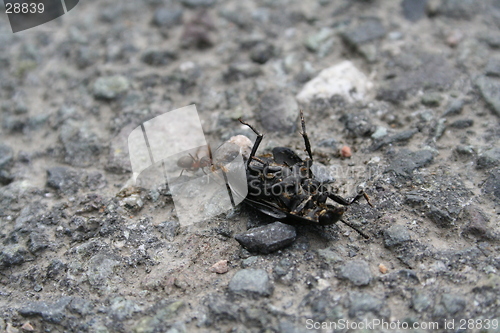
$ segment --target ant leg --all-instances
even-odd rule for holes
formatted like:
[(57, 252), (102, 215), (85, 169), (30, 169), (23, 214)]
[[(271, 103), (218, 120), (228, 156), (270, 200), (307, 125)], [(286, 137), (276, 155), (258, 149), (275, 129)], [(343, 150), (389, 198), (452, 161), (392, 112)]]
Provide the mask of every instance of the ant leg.
[(340, 221), (351, 228), (357, 232), (366, 239), (367, 239), (371, 238), (366, 234), (350, 223), (347, 222), (341, 219)]
[(257, 150), (263, 138), (263, 134), (259, 133), (254, 127), (249, 124), (245, 122), (240, 118), (238, 120), (244, 125), (248, 126), (257, 136), (256, 140), (253, 147), (252, 146), (252, 150), (247, 162), (247, 169), (250, 164), (250, 163), (255, 156)]
[(305, 145), (307, 153), (308, 153), (309, 157), (311, 160), (312, 161), (313, 159), (310, 142), (308, 136), (306, 132), (305, 122), (303, 112), (304, 111), (300, 110), (301, 123), (302, 127), (302, 132), (301, 134), (304, 140)]
[(372, 207), (374, 207), (373, 206), (367, 194), (363, 191), (359, 193), (350, 201), (347, 201), (347, 200), (333, 193), (328, 193), (328, 197), (334, 201), (342, 205), (347, 206), (351, 205), (357, 201), (362, 197), (364, 197), (368, 204)]

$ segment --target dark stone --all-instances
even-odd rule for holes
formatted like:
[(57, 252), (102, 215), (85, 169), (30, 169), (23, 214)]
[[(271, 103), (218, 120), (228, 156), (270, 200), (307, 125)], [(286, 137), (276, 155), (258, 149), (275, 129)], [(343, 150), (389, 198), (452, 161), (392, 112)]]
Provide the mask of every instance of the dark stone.
[(380, 19), (376, 18), (368, 18), (363, 20), (360, 24), (353, 28), (348, 29), (342, 33), (342, 36), (347, 43), (354, 46), (358, 46), (364, 43), (379, 39), (385, 36), (386, 31)]
[(228, 83), (245, 79), (257, 76), (262, 73), (260, 66), (251, 62), (245, 62), (241, 63), (233, 63), (229, 65), (228, 70), (224, 74), (224, 80)]
[(479, 9), (478, 2), (474, 0), (442, 0), (441, 4), (437, 12), (438, 14), (457, 19), (470, 19), (474, 17), (477, 13)]
[(0, 170), (9, 168), (13, 165), (13, 161), (14, 153), (11, 147), (8, 146), (4, 144), (0, 144)]
[(164, 66), (169, 64), (173, 62), (177, 57), (176, 53), (166, 50), (148, 50), (143, 53), (143, 54), (141, 58), (142, 61), (147, 64), (153, 66)]
[(495, 147), (490, 149), (489, 149), (479, 154), (477, 161), (476, 168), (479, 169), (487, 169), (500, 165), (500, 147)]
[(422, 96), (421, 101), (422, 104), (429, 107), (438, 107), (440, 104), (442, 100), (442, 98), (441, 94), (437, 93), (427, 93)]
[(411, 241), (411, 237), (406, 227), (401, 225), (392, 225), (392, 226), (384, 230), (384, 243), (387, 248), (390, 248), (401, 245), (407, 242)]
[(452, 99), (448, 104), (445, 112), (443, 115), (443, 117), (447, 116), (451, 116), (458, 115), (462, 113), (463, 107), (465, 103), (463, 100), (457, 99)]
[(164, 238), (168, 240), (169, 241), (173, 241), (173, 240), (178, 233), (180, 228), (180, 223), (177, 221), (166, 221), (159, 224), (158, 227)]
[(498, 58), (490, 58), (485, 68), (485, 74), (488, 76), (496, 77), (500, 77), (500, 59)]
[(498, 116), (500, 116), (500, 79), (491, 77), (481, 76), (476, 80), (476, 84), (486, 102), (492, 109), (496, 114)]
[(377, 315), (383, 307), (383, 301), (367, 293), (352, 293), (349, 298), (350, 303), (349, 310), (349, 317), (353, 318), (360, 315), (363, 315), (370, 312)]
[(99, 77), (95, 82), (93, 88), (93, 94), (96, 99), (111, 100), (116, 99), (128, 91), (130, 83), (126, 77), (117, 75), (118, 76), (109, 76)]
[(441, 303), (449, 314), (453, 315), (458, 313), (464, 310), (466, 306), (466, 300), (463, 296), (453, 293), (454, 294), (448, 293), (446, 293), (441, 296)]
[(226, 321), (235, 321), (239, 318), (238, 313), (238, 306), (232, 302), (227, 301), (223, 299), (219, 296), (210, 296), (207, 301), (207, 305), (211, 319), (215, 322)]
[(449, 125), (450, 127), (459, 129), (463, 129), (471, 127), (474, 125), (474, 120), (472, 119), (459, 119), (461, 120), (457, 120)]
[(416, 311), (420, 313), (425, 311), (431, 307), (432, 305), (432, 300), (425, 294), (421, 292), (416, 292), (412, 297), (411, 304), (412, 308)]
[(404, 17), (410, 21), (415, 22), (419, 20), (423, 17), (424, 17), (426, 13), (426, 9), (428, 0), (403, 0), (402, 3), (401, 2)]
[(355, 260), (344, 263), (340, 268), (339, 273), (339, 278), (348, 280), (352, 283), (357, 286), (364, 286), (369, 284), (372, 279), (372, 275), (369, 266), (367, 262), (363, 260)]
[(19, 314), (26, 317), (35, 316), (39, 316), (45, 321), (50, 323), (57, 324), (61, 323), (66, 317), (65, 308), (70, 303), (71, 299), (70, 297), (63, 297), (54, 303), (38, 302), (33, 302), (19, 309)]
[(229, 290), (235, 294), (239, 294), (251, 296), (270, 296), (273, 291), (273, 287), (265, 270), (261, 269), (242, 269), (235, 274), (231, 280), (229, 284)]
[(99, 138), (87, 128), (72, 123), (64, 124), (61, 129), (59, 138), (64, 148), (64, 161), (72, 166), (83, 167), (87, 167), (93, 165), (98, 159), (99, 155), (104, 148)]
[(94, 64), (98, 58), (98, 54), (91, 48), (86, 46), (81, 46), (83, 47), (79, 47), (76, 53), (75, 60), (76, 65), (79, 69), (83, 69), (88, 67)]
[(70, 312), (77, 314), (81, 316), (85, 316), (91, 313), (91, 312), (94, 307), (92, 301), (86, 300), (82, 298), (78, 297), (73, 297), (67, 308)]
[(180, 2), (184, 5), (188, 7), (194, 8), (203, 7), (209, 7), (215, 4), (216, 2), (216, 0), (180, 0)]
[(453, 218), (448, 211), (445, 210), (435, 206), (430, 206), (427, 215), (434, 223), (440, 227), (444, 228), (451, 227), (451, 223), (453, 222)]
[(26, 257), (28, 253), (25, 248), (16, 244), (13, 245), (0, 246), (0, 269), (8, 268), (16, 265), (20, 265), (26, 261)]
[(391, 79), (382, 83), (379, 89), (377, 98), (395, 102), (397, 103), (403, 97), (423, 89), (443, 90), (451, 86), (455, 81), (458, 71), (452, 67), (446, 58), (439, 54), (425, 53), (417, 50), (403, 53), (394, 59), (387, 64), (388, 72), (386, 75), (389, 75)]
[(296, 232), (294, 227), (280, 222), (277, 222), (263, 226), (251, 229), (244, 233), (236, 235), (235, 238), (243, 247), (250, 251), (260, 252), (265, 254), (270, 253), (283, 248), (293, 243), (296, 237)]
[(343, 122), (345, 127), (353, 137), (367, 137), (371, 135), (374, 131), (374, 126), (369, 117), (362, 113), (348, 113), (340, 118), (340, 121)]
[(264, 43), (259, 43), (253, 47), (250, 52), (250, 56), (251, 60), (255, 62), (255, 63), (262, 64), (266, 63), (269, 59), (273, 57), (274, 53), (274, 47), (272, 44)]
[(49, 246), (50, 242), (49, 242), (47, 237), (45, 234), (38, 232), (32, 232), (29, 239), (28, 244), (28, 249), (31, 253), (35, 253), (45, 249)]
[(53, 188), (62, 192), (66, 194), (72, 194), (77, 193), (81, 186), (81, 175), (75, 170), (71, 168), (65, 167), (53, 167), (48, 169), (47, 170), (47, 186)]
[(162, 7), (155, 10), (153, 17), (152, 23), (159, 27), (165, 27), (170, 28), (179, 24), (182, 23), (183, 10), (179, 8)]
[(385, 136), (381, 139), (373, 143), (370, 147), (371, 151), (376, 151), (387, 145), (399, 142), (406, 142), (412, 138), (417, 132), (418, 134), (418, 129), (413, 129), (404, 131), (391, 135)]
[(471, 235), (483, 239), (490, 240), (494, 240), (499, 238), (497, 234), (493, 232), (489, 224), (489, 220), (485, 213), (478, 207), (473, 205), (469, 205), (465, 207), (460, 215), (459, 220), (465, 224), (462, 233), (464, 235)]
[(57, 259), (53, 259), (47, 268), (46, 275), (48, 279), (53, 279), (57, 278), (66, 271), (67, 267), (67, 265), (61, 261)]
[(265, 129), (270, 132), (278, 132), (291, 133), (295, 131), (297, 123), (297, 118), (299, 114), (299, 108), (295, 98), (291, 95), (278, 90), (270, 90), (262, 96), (259, 108), (260, 122)]
[(407, 178), (411, 177), (413, 171), (420, 168), (430, 164), (433, 160), (433, 155), (431, 151), (427, 150), (422, 150), (414, 152), (404, 149), (399, 152), (396, 155), (392, 160), (390, 165), (386, 168), (385, 173), (390, 172), (394, 172), (398, 176), (402, 177)]
[(500, 169), (498, 168), (491, 171), (491, 172), (483, 186), (482, 191), (482, 192), (486, 194), (497, 201), (498, 202), (500, 202)]

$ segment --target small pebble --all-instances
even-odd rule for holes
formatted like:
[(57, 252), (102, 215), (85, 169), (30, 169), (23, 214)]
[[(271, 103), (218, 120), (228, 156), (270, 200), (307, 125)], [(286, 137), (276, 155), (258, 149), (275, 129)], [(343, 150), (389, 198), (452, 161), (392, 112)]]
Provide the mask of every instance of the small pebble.
[(385, 265), (381, 263), (378, 267), (380, 272), (383, 274), (386, 274), (387, 273), (388, 269)]
[(226, 260), (220, 260), (212, 266), (211, 265), (210, 271), (218, 274), (222, 274), (227, 273), (229, 269), (228, 266), (228, 261)]
[(28, 322), (27, 322), (23, 324), (21, 328), (22, 330), (27, 331), (34, 331), (34, 329), (32, 325)]
[(451, 47), (456, 47), (462, 40), (464, 36), (462, 32), (458, 30), (454, 30), (450, 32), (446, 38), (446, 43)]
[(352, 155), (352, 153), (350, 147), (346, 146), (343, 146), (341, 149), (341, 156), (347, 158), (351, 157)]

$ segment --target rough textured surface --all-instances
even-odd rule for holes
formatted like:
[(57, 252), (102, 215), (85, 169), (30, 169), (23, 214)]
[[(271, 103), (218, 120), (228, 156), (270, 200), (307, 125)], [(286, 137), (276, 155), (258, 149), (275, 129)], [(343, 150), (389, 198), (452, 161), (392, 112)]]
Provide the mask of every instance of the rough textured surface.
[[(308, 332), (307, 319), (319, 322), (378, 320), (408, 322), (438, 322), (442, 332), (444, 321), (467, 319), (500, 319), (500, 169), (498, 149), (500, 142), (500, 2), (496, 0), (344, 0), (332, 1), (126, 0), (84, 0), (61, 19), (12, 35), (5, 15), (0, 15), (0, 314), (0, 332), (72, 332)], [(257, 155), (269, 154), (275, 146), (290, 147), (304, 160), (306, 155), (298, 114), (303, 109), (314, 160), (314, 172), (333, 187), (334, 194), (350, 199), (363, 187), (374, 207), (370, 207), (363, 198), (347, 208), (342, 221), (330, 226), (307, 225), (281, 226), (282, 238), (269, 224), (277, 221), (244, 205), (193, 225), (180, 225), (169, 188), (163, 181), (148, 188), (132, 187), (127, 138), (131, 131), (159, 114), (195, 103), (205, 135), (213, 151), (232, 136), (244, 135), (255, 141), (255, 134), (236, 120), (241, 117), (265, 135)], [(250, 234), (263, 229), (251, 253), (236, 240), (234, 235)], [(183, 180), (203, 175), (202, 169), (182, 173)], [(265, 242), (276, 237), (292, 244)], [(190, 209), (196, 212), (205, 207), (191, 203)], [(191, 194), (204, 194), (198, 187)]]

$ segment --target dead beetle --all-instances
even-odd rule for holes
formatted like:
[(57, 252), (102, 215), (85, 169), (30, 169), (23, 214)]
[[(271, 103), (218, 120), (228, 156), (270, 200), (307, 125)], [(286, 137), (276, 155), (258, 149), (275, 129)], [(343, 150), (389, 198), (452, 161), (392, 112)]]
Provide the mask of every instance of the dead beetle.
[[(300, 111), (303, 138), (308, 157), (304, 160), (297, 155), (293, 150), (285, 147), (277, 147), (272, 150), (272, 156), (263, 156), (257, 157), (256, 153), (264, 135), (259, 133), (254, 127), (240, 119), (241, 123), (249, 127), (257, 136), (246, 164), (246, 171), (248, 187), (248, 194), (244, 200), (247, 204), (260, 211), (283, 222), (294, 223), (303, 223), (317, 225), (330, 225), (335, 223), (339, 220), (353, 228), (367, 239), (366, 235), (350, 224), (341, 219), (347, 208), (363, 196), (372, 207), (367, 195), (362, 190), (351, 200), (345, 199), (330, 191), (329, 187), (316, 178), (311, 169), (313, 159), (310, 142), (306, 132), (304, 116), (302, 111)], [(328, 198), (343, 206), (337, 207), (326, 202)]]

